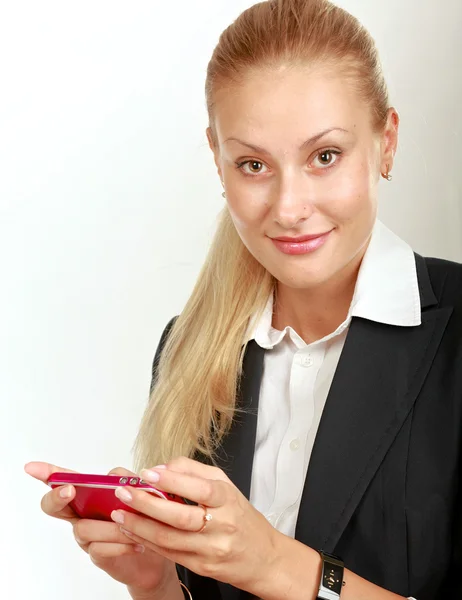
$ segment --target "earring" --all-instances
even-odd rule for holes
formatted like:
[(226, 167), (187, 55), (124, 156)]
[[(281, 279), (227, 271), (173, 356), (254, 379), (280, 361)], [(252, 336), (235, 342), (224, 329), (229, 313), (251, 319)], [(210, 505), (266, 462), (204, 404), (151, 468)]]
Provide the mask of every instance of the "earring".
[[(226, 195), (225, 190), (222, 194), (222, 197), (225, 198), (226, 198)], [(224, 188), (224, 183), (222, 180), (221, 182)]]
[(387, 163), (387, 170), (385, 174), (383, 173), (381, 173), (382, 177), (387, 180), (390, 181), (392, 180), (392, 176), (389, 173), (389, 166)]

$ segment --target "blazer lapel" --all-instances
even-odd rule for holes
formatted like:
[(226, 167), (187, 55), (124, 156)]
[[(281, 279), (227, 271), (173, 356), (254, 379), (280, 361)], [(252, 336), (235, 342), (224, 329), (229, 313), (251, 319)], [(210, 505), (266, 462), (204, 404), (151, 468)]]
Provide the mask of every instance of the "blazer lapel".
[[(236, 412), (231, 429), (223, 441), (217, 455), (217, 466), (222, 469), (241, 492), (249, 499), (250, 495), (251, 477), (256, 437), (258, 405), (263, 368), (264, 350), (252, 339), (247, 345), (243, 365), (243, 374), (237, 401), (237, 408), (241, 410)], [(250, 598), (250, 594), (242, 591), (226, 583), (218, 582), (222, 600), (234, 600)]]
[(253, 339), (247, 345), (243, 365), (243, 374), (238, 395), (236, 407), (238, 409), (234, 417), (232, 426), (219, 449), (217, 456), (217, 464), (248, 499), (250, 495), (251, 475), (256, 436), (258, 406), (261, 380), (262, 379), (264, 351)]
[(298, 540), (316, 549), (332, 552), (384, 457), (415, 402), (435, 355), (451, 313), (451, 308), (424, 310), (437, 304), (431, 285), (424, 259), (416, 255), (422, 311), (422, 325), (411, 328), (390, 326), (358, 318), (352, 320), (343, 351), (330, 389), (317, 434), (305, 482), (295, 535)]

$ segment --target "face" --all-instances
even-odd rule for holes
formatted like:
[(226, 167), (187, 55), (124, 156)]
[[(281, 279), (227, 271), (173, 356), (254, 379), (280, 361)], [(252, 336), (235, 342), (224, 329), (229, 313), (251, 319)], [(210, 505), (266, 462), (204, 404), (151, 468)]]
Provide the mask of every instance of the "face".
[(392, 108), (389, 112), (389, 124), (384, 134), (378, 135), (372, 131), (369, 110), (349, 84), (339, 76), (320, 71), (283, 70), (254, 78), (241, 87), (216, 93), (215, 125), (218, 145), (214, 147), (209, 129), (207, 133), (220, 177), (224, 183), (230, 214), (241, 239), (253, 256), (281, 283), (293, 288), (309, 288), (341, 275), (366, 249), (377, 213), (377, 191), (380, 173), (392, 166), (397, 140), (398, 115)]

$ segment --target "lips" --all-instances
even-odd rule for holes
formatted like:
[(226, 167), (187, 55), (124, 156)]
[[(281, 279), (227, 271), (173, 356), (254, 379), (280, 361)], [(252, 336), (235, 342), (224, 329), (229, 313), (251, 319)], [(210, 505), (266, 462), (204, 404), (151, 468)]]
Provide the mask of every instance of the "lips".
[(287, 255), (301, 255), (314, 252), (323, 246), (326, 242), (333, 230), (320, 234), (313, 234), (297, 237), (289, 237), (271, 238), (274, 245), (283, 253)]
[(283, 237), (285, 236), (280, 237), (272, 238), (273, 240), (277, 241), (293, 243), (295, 244), (304, 242), (321, 237), (331, 232), (329, 231), (317, 234), (312, 234), (299, 237)]

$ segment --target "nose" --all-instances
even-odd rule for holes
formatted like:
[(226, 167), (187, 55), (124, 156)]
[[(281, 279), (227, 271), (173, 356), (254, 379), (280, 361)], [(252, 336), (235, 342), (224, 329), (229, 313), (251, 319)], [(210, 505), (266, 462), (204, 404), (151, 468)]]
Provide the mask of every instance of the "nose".
[(314, 211), (314, 203), (310, 198), (311, 196), (307, 185), (297, 185), (293, 182), (286, 182), (279, 190), (272, 205), (272, 215), (274, 223), (278, 224), (282, 229), (292, 229), (297, 227), (301, 223), (310, 218)]

